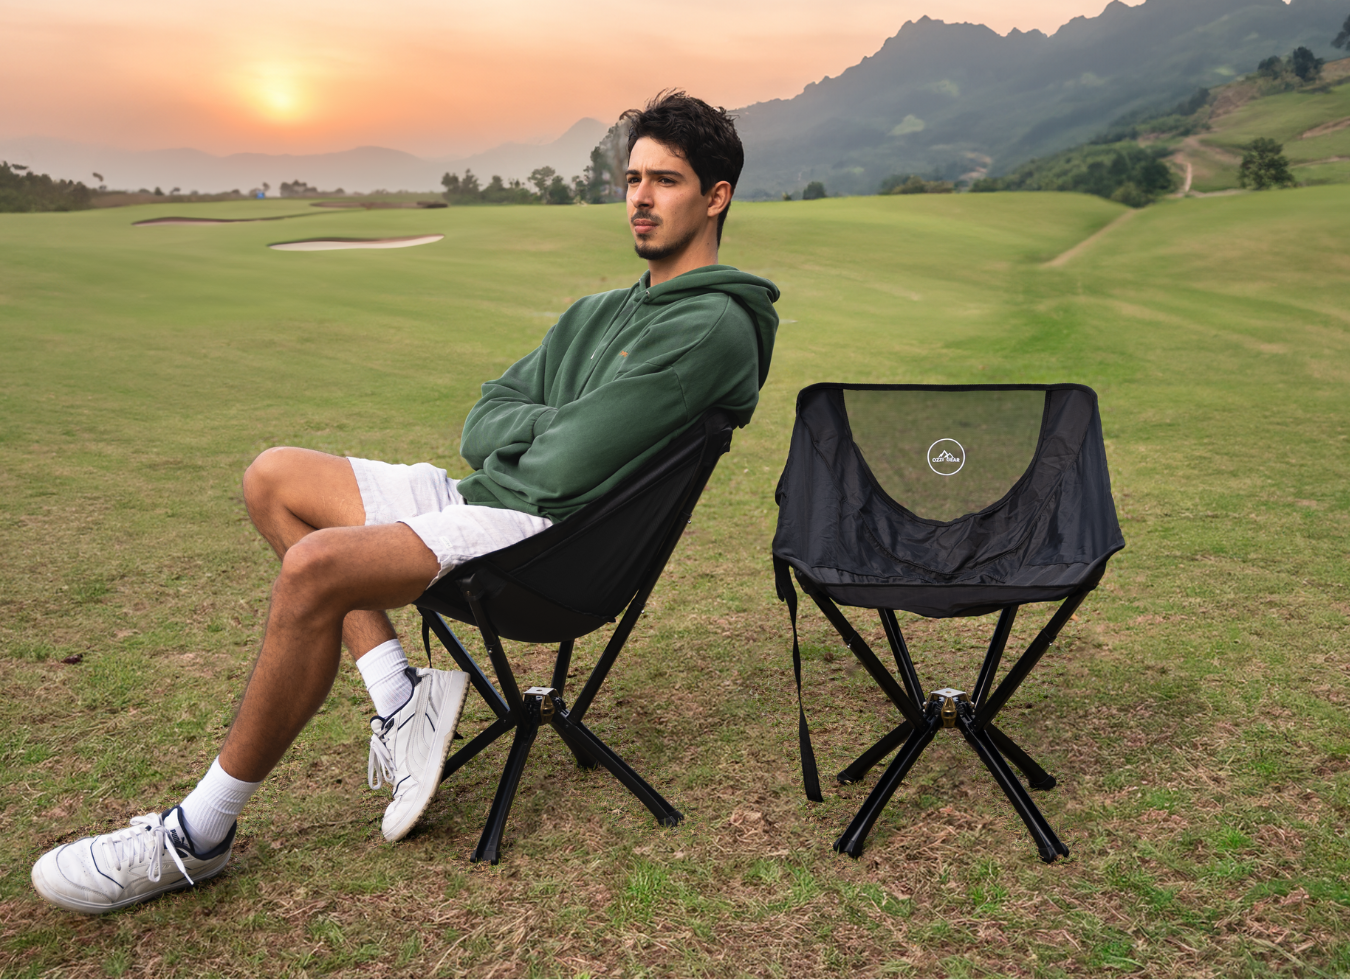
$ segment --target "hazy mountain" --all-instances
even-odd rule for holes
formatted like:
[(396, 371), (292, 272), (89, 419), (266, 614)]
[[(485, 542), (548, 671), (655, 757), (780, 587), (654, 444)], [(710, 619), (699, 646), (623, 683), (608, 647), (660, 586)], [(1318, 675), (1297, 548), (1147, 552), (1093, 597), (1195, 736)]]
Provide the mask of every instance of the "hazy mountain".
[(462, 171), (468, 166), (485, 178), (495, 174), (524, 180), (534, 168), (549, 165), (567, 178), (580, 173), (589, 160), (589, 152), (608, 127), (590, 118), (579, 121), (558, 139), (542, 145), (510, 143), (464, 158), (428, 160), (397, 150), (380, 147), (361, 147), (340, 152), (303, 155), (246, 153), (216, 156), (192, 149), (172, 149), (138, 152), (48, 138), (0, 139), (0, 159), (31, 166), (38, 172), (95, 185), (94, 173), (102, 174), (108, 187), (120, 189), (160, 188), (207, 193), (238, 189), (246, 192), (267, 182), (275, 195), (282, 181), (300, 180), (325, 190), (368, 191), (376, 189), (439, 192), (441, 176), (448, 170)]
[(736, 113), (748, 156), (740, 186), (743, 196), (778, 196), (784, 191), (798, 191), (810, 180), (822, 180), (830, 193), (872, 193), (889, 174), (915, 172), (953, 177), (982, 168), (1001, 173), (1028, 159), (1085, 141), (1125, 111), (1178, 101), (1199, 87), (1217, 85), (1253, 69), (1261, 58), (1305, 44), (1324, 58), (1339, 54), (1329, 46), (1349, 9), (1342, 0), (1148, 0), (1134, 8), (1113, 0), (1097, 18), (1076, 17), (1053, 34), (1015, 31), (1004, 37), (981, 25), (946, 23), (925, 18), (909, 22), (876, 53), (836, 77), (810, 84), (795, 98), (754, 104)]

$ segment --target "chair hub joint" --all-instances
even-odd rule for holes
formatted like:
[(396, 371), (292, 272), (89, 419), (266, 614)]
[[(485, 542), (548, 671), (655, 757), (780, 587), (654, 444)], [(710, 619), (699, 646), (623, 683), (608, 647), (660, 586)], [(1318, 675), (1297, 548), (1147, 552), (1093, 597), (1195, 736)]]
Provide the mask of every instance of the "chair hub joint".
[(525, 699), (536, 702), (539, 719), (541, 723), (548, 723), (554, 715), (554, 699), (557, 695), (556, 689), (549, 687), (536, 686), (528, 689), (524, 692)]
[(943, 728), (956, 728), (957, 714), (957, 701), (969, 702), (969, 697), (966, 692), (950, 688), (943, 688), (930, 693), (928, 705), (939, 706)]

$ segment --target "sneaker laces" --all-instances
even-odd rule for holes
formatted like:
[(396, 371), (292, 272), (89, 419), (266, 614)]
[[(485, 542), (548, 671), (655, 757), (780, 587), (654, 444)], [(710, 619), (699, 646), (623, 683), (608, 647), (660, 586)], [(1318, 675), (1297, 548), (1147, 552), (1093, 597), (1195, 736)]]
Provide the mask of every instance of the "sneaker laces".
[(371, 721), (373, 732), (370, 743), (370, 752), (368, 758), (368, 786), (373, 790), (378, 790), (386, 783), (392, 788), (396, 783), (396, 769), (393, 754), (385, 740), (385, 735), (393, 728), (393, 718), (385, 719), (375, 716)]
[(160, 813), (153, 813), (132, 818), (129, 829), (102, 837), (101, 843), (104, 851), (116, 871), (149, 860), (148, 878), (152, 882), (159, 882), (162, 871), (162, 856), (166, 849), (178, 869), (190, 884), (194, 884), (175, 846), (169, 838)]

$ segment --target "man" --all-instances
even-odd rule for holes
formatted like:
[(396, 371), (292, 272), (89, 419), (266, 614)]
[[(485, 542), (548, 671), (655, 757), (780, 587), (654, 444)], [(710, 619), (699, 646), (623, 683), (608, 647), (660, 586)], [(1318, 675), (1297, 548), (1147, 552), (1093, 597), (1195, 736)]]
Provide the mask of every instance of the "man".
[(717, 263), (721, 232), (743, 161), (743, 149), (727, 114), (681, 92), (672, 92), (624, 115), (630, 129), (627, 212), (636, 250), (649, 269), (632, 288), (583, 298), (566, 311), (537, 349), (484, 387), (464, 426), (460, 452), (475, 471), (460, 482), (428, 463), (403, 466), (291, 448), (268, 449), (246, 470), (243, 485), (249, 517), (282, 559), (259, 655), (235, 719), (214, 764), (189, 796), (168, 811), (133, 818), (129, 828), (63, 845), (41, 856), (32, 871), (34, 886), (45, 899), (70, 910), (93, 913), (117, 909), (211, 877), (225, 869), (241, 809), (329, 694), (345, 643), (376, 705), (367, 780), (375, 790), (386, 780), (394, 792), (381, 828), (388, 841), (399, 840), (411, 830), (432, 797), (467, 691), (463, 672), (411, 668), (385, 610), (409, 604), (433, 582), (464, 560), (510, 545), (567, 518), (630, 475), (711, 407), (726, 408), (747, 424), (768, 370), (777, 324), (774, 284)]

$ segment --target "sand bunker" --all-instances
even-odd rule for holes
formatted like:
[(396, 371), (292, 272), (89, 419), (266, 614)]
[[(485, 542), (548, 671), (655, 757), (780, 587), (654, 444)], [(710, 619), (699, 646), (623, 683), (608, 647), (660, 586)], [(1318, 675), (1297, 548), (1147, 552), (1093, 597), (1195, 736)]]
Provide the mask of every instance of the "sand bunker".
[(299, 251), (313, 251), (347, 249), (378, 249), (401, 248), (434, 243), (446, 237), (442, 234), (425, 235), (375, 239), (337, 238), (326, 238), (274, 243), (267, 247), (278, 250)]
[(317, 216), (313, 213), (300, 214), (246, 219), (227, 219), (184, 217), (166, 217), (150, 219), (134, 222), (132, 226), (185, 225), (217, 225), (222, 224), (285, 220), (291, 218), (300, 218)]

